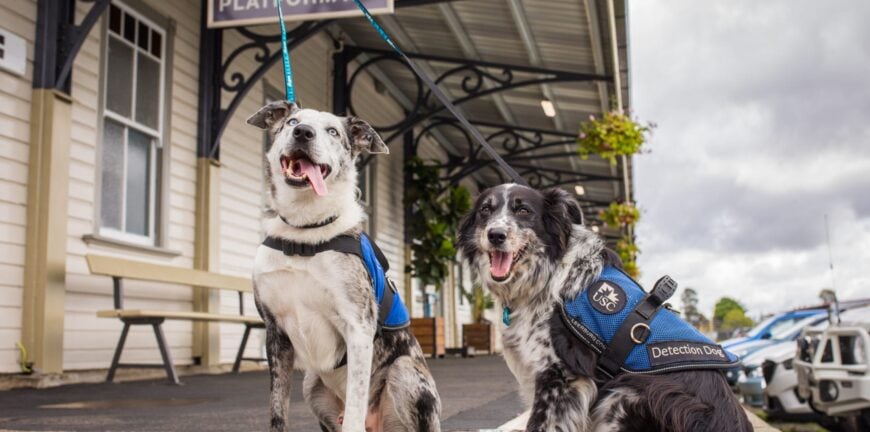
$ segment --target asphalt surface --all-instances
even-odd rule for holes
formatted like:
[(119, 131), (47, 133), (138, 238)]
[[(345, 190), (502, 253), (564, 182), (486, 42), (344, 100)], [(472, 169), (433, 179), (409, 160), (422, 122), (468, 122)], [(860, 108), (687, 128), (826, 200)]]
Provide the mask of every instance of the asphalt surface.
[[(268, 373), (258, 371), (238, 374), (185, 376), (181, 387), (170, 385), (164, 380), (72, 385), (48, 389), (22, 389), (0, 392), (0, 430), (29, 431), (260, 431), (268, 430)], [(495, 428), (518, 415), (522, 410), (516, 391), (515, 381), (500, 356), (483, 356), (469, 359), (453, 358), (428, 360), (442, 399), (442, 431), (467, 431)], [(291, 394), (290, 430), (320, 432), (315, 419), (301, 399), (301, 375), (297, 372)]]

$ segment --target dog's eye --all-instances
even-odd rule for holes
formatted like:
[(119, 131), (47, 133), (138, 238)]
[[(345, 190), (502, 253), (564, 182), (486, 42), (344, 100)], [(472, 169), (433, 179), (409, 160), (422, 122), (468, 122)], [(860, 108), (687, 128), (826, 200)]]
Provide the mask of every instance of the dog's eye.
[(329, 135), (334, 136), (334, 137), (339, 135), (337, 129), (333, 128), (328, 128), (327, 131)]
[(293, 126), (297, 125), (299, 123), (298, 119), (292, 118), (287, 121), (287, 123), (288, 125)]
[(520, 207), (515, 211), (518, 216), (526, 216), (530, 214), (531, 213), (529, 209), (524, 207)]
[(486, 215), (492, 212), (492, 208), (489, 204), (482, 206), (479, 211), (481, 214)]

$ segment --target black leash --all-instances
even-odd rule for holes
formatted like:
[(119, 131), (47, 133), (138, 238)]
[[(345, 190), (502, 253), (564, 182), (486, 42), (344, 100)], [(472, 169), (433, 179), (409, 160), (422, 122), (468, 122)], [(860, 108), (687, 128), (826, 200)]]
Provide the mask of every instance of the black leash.
[(487, 141), (476, 127), (473, 126), (441, 90), (434, 81), (421, 70), (412, 59), (407, 56), (392, 40), (367, 9), (360, 0), (354, 0), (356, 4), (364, 14), (368, 20), (382, 38), (409, 66), (412, 70), (429, 88), (437, 98), (456, 118), (483, 148), (497, 163), (504, 172), (516, 183), (528, 187), (528, 183), (508, 164), (503, 159)]

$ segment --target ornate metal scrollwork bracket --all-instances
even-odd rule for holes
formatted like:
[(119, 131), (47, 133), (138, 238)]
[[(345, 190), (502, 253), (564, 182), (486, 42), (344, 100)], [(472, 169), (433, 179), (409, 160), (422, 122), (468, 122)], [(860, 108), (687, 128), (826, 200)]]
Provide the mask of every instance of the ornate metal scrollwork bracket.
[[(221, 136), (233, 114), (254, 86), (281, 57), (281, 34), (266, 35), (253, 31), (246, 27), (237, 27), (230, 29), (204, 29), (203, 44), (212, 44), (217, 46), (211, 48), (216, 58), (200, 59), (200, 65), (214, 65), (200, 68), (200, 80), (208, 84), (200, 86), (200, 91), (210, 92), (207, 103), (203, 107), (202, 98), (200, 104), (200, 116), (205, 115), (205, 125), (199, 125), (208, 129), (205, 142), (200, 142), (200, 155), (217, 159)], [(287, 48), (292, 50), (328, 26), (333, 20), (305, 21), (287, 33)], [(234, 31), (243, 37), (243, 42), (224, 57), (221, 56), (224, 32)], [(253, 71), (243, 71), (240, 65), (241, 61), (252, 57), (257, 66)], [(224, 105), (224, 95), (228, 103)]]

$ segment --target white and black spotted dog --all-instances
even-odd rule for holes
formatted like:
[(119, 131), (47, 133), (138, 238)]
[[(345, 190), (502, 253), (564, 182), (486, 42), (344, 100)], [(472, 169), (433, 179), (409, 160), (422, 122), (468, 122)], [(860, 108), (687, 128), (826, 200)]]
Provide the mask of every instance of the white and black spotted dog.
[(474, 208), (460, 226), (459, 243), (463, 256), (482, 285), (488, 288), (509, 311), (509, 325), (503, 328), (504, 356), (519, 385), (521, 395), (531, 411), (526, 431), (675, 431), (686, 432), (709, 431), (751, 431), (751, 426), (721, 372), (710, 370), (676, 372), (659, 375), (622, 374), (604, 381), (595, 371), (599, 355), (571, 334), (556, 307), (563, 299), (573, 298), (599, 277), (605, 264), (621, 266), (619, 258), (607, 250), (597, 235), (583, 227), (580, 205), (566, 192), (559, 189), (540, 191), (517, 185), (501, 185), (485, 191), (477, 198)]
[[(312, 256), (290, 256), (270, 247), (260, 246), (256, 255), (253, 274), (256, 304), (266, 326), (267, 352), (271, 377), (271, 431), (287, 430), (291, 376), (294, 368), (304, 371), (303, 395), (325, 430), (350, 432), (377, 431), (439, 431), (440, 399), (418, 343), (407, 328), (378, 332), (378, 304), (366, 266), (355, 256), (329, 249)], [(364, 213), (356, 198), (357, 169), (354, 162), (360, 153), (388, 153), (387, 147), (370, 125), (356, 117), (340, 117), (327, 112), (299, 108), (285, 101), (278, 101), (265, 106), (248, 119), (248, 123), (269, 131), (272, 144), (265, 158), (273, 213), (263, 224), (267, 237), (305, 245), (322, 244), (342, 235), (360, 236)]]

